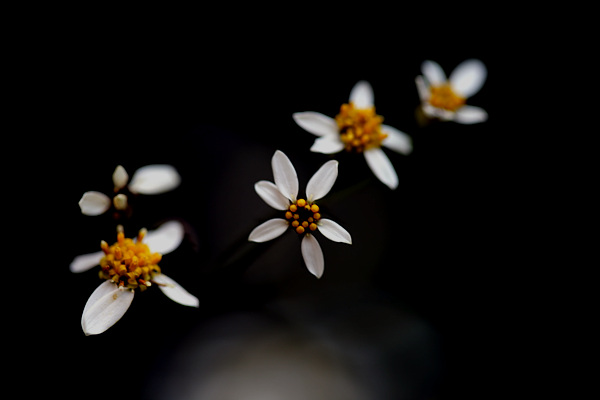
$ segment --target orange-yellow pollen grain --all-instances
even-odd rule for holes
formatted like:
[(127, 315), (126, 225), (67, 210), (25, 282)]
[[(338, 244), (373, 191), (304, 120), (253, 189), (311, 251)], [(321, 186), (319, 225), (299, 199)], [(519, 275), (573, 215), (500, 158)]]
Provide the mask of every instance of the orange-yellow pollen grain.
[(304, 232), (305, 230), (303, 226), (299, 226), (296, 228), (296, 232), (299, 234), (305, 233)]
[(315, 204), (312, 204), (310, 209), (311, 209), (312, 212), (315, 213), (319, 211), (319, 206)]
[(296, 203), (298, 207), (304, 207), (306, 204), (306, 200), (302, 199), (298, 199)]
[(321, 214), (319, 213), (314, 213), (313, 216), (314, 219), (317, 220), (321, 218)]
[(293, 205), (290, 205), (289, 210), (293, 213), (297, 211), (297, 206), (295, 204), (291, 204)]
[(315, 231), (317, 229), (317, 225), (315, 223), (311, 223), (309, 227), (311, 231)]
[(287, 211), (285, 215), (286, 220), (287, 219), (291, 219), (293, 216), (292, 212), (288, 211)]

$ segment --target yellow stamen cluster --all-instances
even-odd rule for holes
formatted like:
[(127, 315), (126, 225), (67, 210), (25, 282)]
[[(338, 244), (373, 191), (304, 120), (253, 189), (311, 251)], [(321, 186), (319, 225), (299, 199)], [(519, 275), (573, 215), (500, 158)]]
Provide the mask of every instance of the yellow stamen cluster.
[(119, 231), (117, 235), (117, 242), (109, 246), (107, 242), (101, 241), (101, 248), (105, 254), (100, 261), (101, 270), (99, 273), (100, 278), (105, 279), (110, 279), (121, 287), (125, 287), (133, 289), (139, 288), (142, 292), (149, 286), (151, 286), (151, 280), (154, 275), (161, 272), (158, 264), (163, 256), (159, 253), (151, 253), (147, 245), (141, 242), (147, 231), (143, 228), (139, 233), (137, 239), (137, 244), (133, 239), (125, 238), (123, 231)]
[(339, 129), (341, 141), (345, 144), (346, 151), (354, 151), (360, 152), (373, 147), (380, 147), (382, 142), (388, 135), (381, 132), (381, 124), (383, 121), (383, 117), (375, 113), (375, 107), (371, 107), (364, 109), (357, 109), (351, 101), (349, 104), (343, 104), (340, 109), (340, 113), (335, 118)]
[(431, 86), (431, 95), (429, 101), (430, 104), (435, 107), (440, 108), (451, 111), (455, 111), (466, 103), (466, 99), (456, 94), (452, 89), (449, 84), (444, 84), (439, 86)]
[(306, 230), (315, 231), (317, 228), (317, 223), (321, 216), (319, 212), (319, 206), (313, 203), (309, 204), (305, 199), (298, 199), (295, 203), (291, 204), (285, 214), (286, 219), (291, 222), (291, 227), (299, 234), (303, 234)]

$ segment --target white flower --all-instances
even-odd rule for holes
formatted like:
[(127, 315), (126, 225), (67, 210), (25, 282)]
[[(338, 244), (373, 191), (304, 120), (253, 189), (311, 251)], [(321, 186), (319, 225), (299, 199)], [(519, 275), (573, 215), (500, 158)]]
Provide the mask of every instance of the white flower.
[(367, 81), (360, 81), (352, 88), (349, 99), (349, 103), (341, 106), (340, 112), (335, 119), (316, 112), (299, 112), (293, 114), (293, 118), (299, 126), (318, 137), (311, 148), (311, 151), (329, 154), (337, 153), (344, 150), (364, 153), (365, 159), (370, 168), (378, 179), (393, 190), (398, 186), (398, 177), (393, 166), (381, 146), (406, 155), (412, 151), (412, 141), (408, 135), (391, 126), (382, 124), (383, 118), (375, 113), (373, 89)]
[(155, 284), (168, 297), (174, 301), (183, 305), (195, 307), (199, 307), (199, 300), (187, 291), (176, 282), (161, 272), (158, 263), (163, 255), (176, 249), (183, 239), (184, 231), (182, 224), (176, 221), (168, 221), (154, 231), (147, 232), (143, 229), (136, 239), (126, 239), (121, 231), (116, 243), (110, 247), (104, 240), (101, 245), (103, 251), (77, 256), (70, 265), (70, 270), (77, 273), (86, 271), (98, 265), (102, 267), (99, 276), (105, 280), (92, 294), (85, 305), (81, 320), (83, 332), (87, 335), (100, 334), (116, 323), (125, 313), (131, 304), (136, 289), (142, 291)]
[(425, 60), (421, 66), (422, 76), (416, 76), (416, 83), (423, 111), (427, 116), (444, 120), (450, 120), (464, 124), (471, 124), (487, 121), (487, 112), (481, 108), (464, 104), (468, 98), (478, 92), (485, 82), (487, 75), (487, 69), (481, 61), (473, 59), (469, 59), (458, 65), (447, 79), (443, 69), (435, 61)]
[[(130, 177), (122, 166), (118, 165), (113, 174), (114, 189), (115, 193), (119, 191), (127, 185), (130, 192), (136, 194), (145, 194), (150, 195), (163, 193), (175, 189), (180, 183), (181, 179), (175, 168), (169, 165), (149, 165), (139, 168), (134, 174), (128, 186), (127, 183)], [(102, 214), (110, 208), (112, 199), (103, 193), (96, 191), (89, 191), (84, 193), (79, 202), (79, 205), (83, 214), (93, 216)], [(123, 210), (127, 208), (127, 198), (125, 194), (120, 193), (113, 197), (112, 202), (117, 210)]]
[(277, 210), (284, 212), (284, 218), (277, 218), (269, 220), (255, 228), (249, 235), (249, 241), (260, 242), (268, 241), (280, 236), (290, 227), (298, 234), (304, 235), (301, 244), (301, 252), (305, 263), (309, 271), (318, 278), (322, 276), (324, 269), (324, 257), (319, 244), (312, 232), (318, 230), (327, 238), (336, 242), (351, 244), (351, 236), (347, 231), (334, 221), (320, 217), (320, 207), (314, 202), (325, 196), (330, 190), (335, 182), (338, 172), (338, 162), (334, 160), (325, 163), (311, 178), (306, 187), (306, 199), (298, 198), (298, 181), (296, 172), (291, 162), (285, 154), (278, 150), (274, 155), (271, 161), (275, 183), (268, 181), (260, 181), (255, 184), (255, 191), (267, 204)]

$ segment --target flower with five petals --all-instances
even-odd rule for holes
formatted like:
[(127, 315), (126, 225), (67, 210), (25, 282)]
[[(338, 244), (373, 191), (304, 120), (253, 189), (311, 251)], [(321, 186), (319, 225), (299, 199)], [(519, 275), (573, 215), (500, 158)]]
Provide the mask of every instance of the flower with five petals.
[(349, 103), (341, 106), (339, 114), (334, 118), (329, 117), (317, 112), (298, 112), (293, 114), (293, 118), (298, 125), (307, 131), (319, 137), (315, 141), (310, 150), (316, 152), (331, 154), (345, 150), (350, 152), (363, 153), (366, 161), (372, 171), (378, 179), (393, 190), (398, 186), (398, 177), (394, 168), (381, 146), (406, 155), (412, 152), (412, 141), (407, 134), (391, 126), (382, 124), (383, 118), (375, 113), (373, 88), (367, 81), (359, 81), (350, 92)]
[(319, 279), (322, 275), (324, 270), (324, 257), (320, 246), (313, 233), (318, 230), (327, 238), (336, 242), (352, 244), (351, 235), (342, 227), (331, 219), (322, 218), (319, 207), (315, 202), (327, 195), (334, 184), (338, 174), (338, 162), (334, 160), (326, 162), (311, 178), (306, 187), (306, 198), (298, 198), (299, 185), (296, 172), (289, 158), (282, 152), (277, 150), (271, 160), (275, 183), (263, 180), (255, 183), (255, 191), (268, 205), (282, 212), (284, 218), (277, 218), (271, 219), (257, 226), (249, 235), (249, 241), (264, 242), (277, 238), (290, 228), (299, 235), (303, 236), (301, 243), (301, 252), (308, 270)]

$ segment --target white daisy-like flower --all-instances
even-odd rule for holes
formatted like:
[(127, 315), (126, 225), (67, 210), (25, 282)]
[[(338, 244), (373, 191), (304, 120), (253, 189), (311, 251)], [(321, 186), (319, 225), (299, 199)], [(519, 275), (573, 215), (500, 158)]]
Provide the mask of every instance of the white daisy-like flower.
[(267, 221), (253, 229), (249, 236), (249, 241), (264, 242), (277, 238), (290, 228), (299, 235), (303, 235), (301, 243), (301, 252), (305, 263), (309, 271), (318, 278), (322, 276), (324, 269), (324, 257), (320, 246), (313, 233), (318, 230), (328, 239), (337, 242), (352, 244), (351, 235), (342, 227), (331, 219), (322, 218), (319, 206), (314, 202), (326, 196), (334, 184), (338, 174), (338, 162), (334, 160), (326, 162), (311, 178), (306, 187), (306, 198), (297, 199), (299, 185), (296, 172), (289, 158), (282, 152), (277, 150), (271, 161), (275, 183), (268, 181), (260, 181), (255, 184), (255, 191), (268, 205), (277, 210), (282, 211), (284, 218), (275, 218)]
[(128, 204), (126, 195), (118, 192), (125, 187), (132, 193), (151, 195), (163, 193), (174, 189), (180, 184), (181, 179), (177, 171), (173, 166), (161, 164), (148, 165), (137, 169), (128, 185), (129, 176), (124, 168), (119, 164), (112, 175), (115, 195), (112, 199), (104, 193), (96, 191), (91, 191), (85, 192), (79, 202), (79, 205), (83, 214), (91, 216), (95, 216), (105, 213), (113, 204), (116, 210), (125, 210)]
[(184, 231), (182, 224), (176, 221), (168, 221), (154, 231), (141, 230), (135, 239), (125, 238), (122, 230), (117, 233), (117, 242), (110, 246), (105, 241), (101, 242), (101, 251), (93, 253), (77, 256), (70, 265), (70, 270), (77, 273), (86, 271), (98, 265), (102, 268), (99, 273), (100, 278), (105, 280), (92, 294), (85, 305), (81, 321), (83, 331), (87, 335), (101, 334), (117, 322), (125, 313), (131, 304), (136, 290), (143, 291), (154, 284), (168, 297), (179, 304), (194, 307), (199, 307), (199, 300), (187, 291), (171, 278), (162, 273), (158, 264), (162, 258), (162, 254), (168, 253), (177, 248), (183, 239)]
[(365, 81), (359, 81), (350, 92), (349, 103), (341, 106), (339, 114), (334, 118), (329, 117), (317, 112), (299, 112), (293, 114), (293, 118), (298, 125), (307, 131), (319, 137), (311, 147), (311, 151), (329, 154), (337, 153), (343, 150), (359, 153), (363, 153), (366, 161), (372, 171), (378, 179), (392, 189), (396, 188), (399, 182), (396, 172), (388, 157), (381, 148), (382, 146), (405, 155), (412, 152), (412, 140), (407, 134), (391, 126), (382, 124), (383, 118), (375, 113), (374, 100), (374, 95), (371, 85)]
[(423, 112), (429, 117), (453, 121), (464, 124), (472, 124), (486, 121), (488, 116), (486, 111), (481, 108), (465, 104), (467, 99), (479, 91), (485, 82), (487, 75), (487, 69), (481, 61), (474, 59), (470, 59), (463, 62), (456, 67), (448, 79), (440, 65), (433, 61), (427, 60), (422, 63), (421, 70), (423, 75), (417, 76), (415, 80)]

